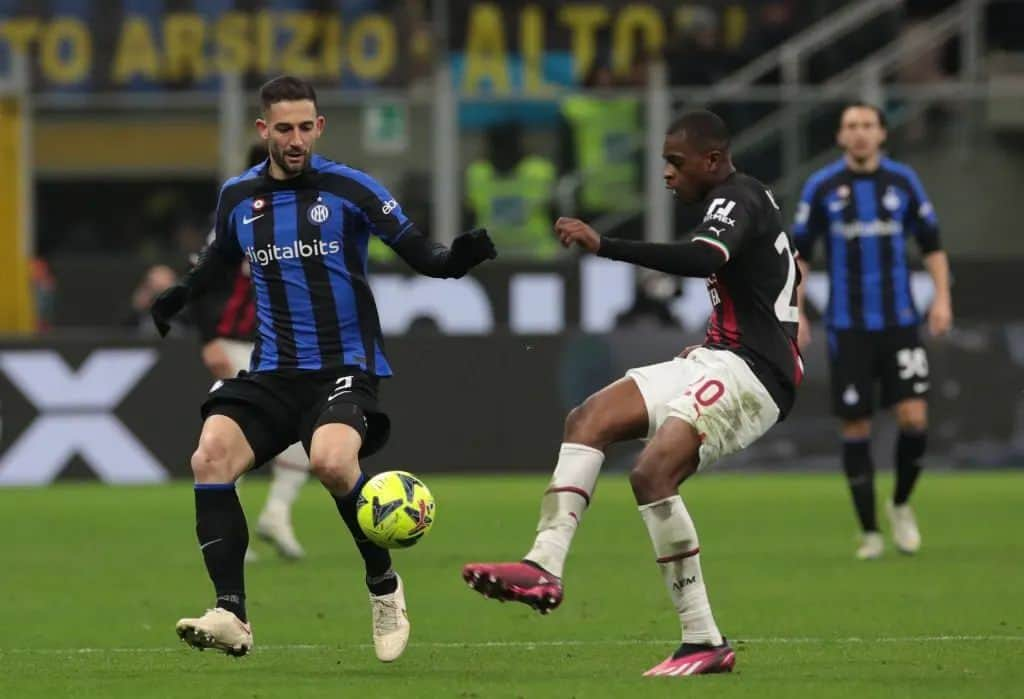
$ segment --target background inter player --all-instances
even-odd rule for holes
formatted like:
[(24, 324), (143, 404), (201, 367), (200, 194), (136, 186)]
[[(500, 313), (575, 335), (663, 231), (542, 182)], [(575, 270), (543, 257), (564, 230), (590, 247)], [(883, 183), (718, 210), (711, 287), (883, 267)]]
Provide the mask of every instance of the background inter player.
[(519, 563), (467, 564), (462, 574), (470, 585), (487, 596), (523, 602), (545, 613), (562, 601), (562, 575), (571, 540), (592, 497), (607, 447), (614, 442), (647, 437), (649, 441), (630, 474), (632, 488), (682, 629), (682, 644), (669, 658), (649, 670), (647, 675), (689, 675), (731, 671), (736, 657), (713, 619), (700, 564), (700, 547), (695, 526), (678, 492), (679, 484), (699, 469), (754, 442), (790, 410), (803, 370), (795, 342), (798, 316), (795, 287), (800, 282), (788, 235), (783, 230), (778, 208), (764, 184), (735, 170), (729, 154), (729, 133), (723, 121), (710, 111), (683, 114), (668, 131), (663, 146), (665, 184), (683, 200), (708, 202), (703, 222), (680, 243), (661, 244), (602, 238), (588, 225), (576, 219), (559, 219), (555, 229), (563, 245), (576, 245), (587, 252), (676, 275), (705, 278), (714, 309), (704, 344), (670, 361), (629, 371), (626, 376), (596, 393), (568, 414), (559, 457), (549, 489), (543, 497), (538, 532), (533, 547)]
[(247, 616), (243, 561), (249, 534), (234, 483), (240, 475), (270, 459), (295, 441), (301, 441), (309, 455), (311, 470), (329, 491), (362, 556), (371, 603), (375, 652), (381, 661), (395, 660), (405, 649), (410, 630), (402, 582), (393, 569), (389, 552), (364, 538), (356, 517), (356, 500), (365, 479), (358, 460), (375, 452), (386, 442), (391, 424), (376, 400), (380, 380), (393, 374), (384, 350), (375, 302), (367, 279), (367, 244), (371, 234), (382, 238), (417, 272), (437, 277), (457, 277), (497, 254), (485, 231), (478, 230), (458, 236), (449, 249), (426, 240), (385, 188), (365, 173), (312, 154), (326, 121), (318, 110), (314, 88), (304, 80), (284, 75), (265, 84), (260, 91), (262, 114), (255, 124), (270, 153), (268, 161), (228, 181), (220, 192), (213, 239), (184, 283), (167, 291), (153, 304), (152, 314), (159, 331), (166, 333), (170, 318), (248, 258), (256, 297), (257, 335), (249, 373), (217, 383), (202, 406), (203, 428), (191, 464), (195, 480), (196, 530), (203, 558), (216, 592), (215, 606), (200, 617), (180, 619), (175, 630), (190, 645), (244, 656), (254, 643)]
[[(880, 557), (884, 547), (876, 516), (874, 472), (870, 451), (871, 418), (877, 401), (883, 407), (894, 406), (900, 430), (895, 450), (895, 489), (887, 505), (894, 543), (903, 553), (917, 552), (922, 541), (909, 500), (920, 472), (927, 436), (927, 396), (930, 380), (928, 358), (919, 333), (920, 320), (911, 293), (906, 238), (915, 237), (936, 291), (927, 322), (932, 336), (944, 335), (952, 325), (948, 259), (941, 247), (936, 213), (916, 173), (907, 165), (883, 156), (881, 149), (886, 137), (885, 120), (880, 108), (857, 102), (843, 109), (836, 139), (845, 156), (811, 176), (803, 190), (793, 229), (802, 272), (807, 275), (817, 239), (825, 239), (830, 293), (825, 319), (832, 378), (833, 409), (841, 420), (842, 461), (863, 535), (855, 555), (863, 560)], [(802, 346), (811, 341), (810, 326), (803, 314), (800, 325)], [(876, 400), (876, 383), (880, 383), (880, 400)]]
[[(205, 366), (219, 380), (232, 378), (249, 369), (256, 323), (255, 306), (249, 263), (243, 259), (235, 275), (226, 275), (196, 300), (191, 309), (202, 344), (201, 357)], [(256, 523), (256, 535), (272, 543), (282, 556), (289, 559), (301, 559), (305, 552), (294, 532), (291, 513), (293, 505), (308, 477), (309, 463), (301, 444), (297, 441), (271, 460), (271, 481), (266, 501)], [(255, 144), (250, 149), (247, 161), (250, 168), (263, 163), (267, 158), (266, 144)], [(255, 559), (255, 551), (250, 547), (246, 553), (246, 561)]]

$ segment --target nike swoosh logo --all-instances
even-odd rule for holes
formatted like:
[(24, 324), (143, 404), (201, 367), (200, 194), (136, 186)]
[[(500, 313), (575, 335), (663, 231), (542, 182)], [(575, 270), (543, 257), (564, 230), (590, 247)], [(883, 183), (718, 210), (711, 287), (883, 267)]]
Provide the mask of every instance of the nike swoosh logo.
[(203, 544), (201, 544), (200, 548), (201, 550), (205, 550), (205, 548), (213, 544), (218, 542), (223, 541), (223, 538), (219, 538), (212, 540)]
[(243, 224), (247, 225), (263, 217), (266, 214), (260, 214), (250, 217), (243, 217)]

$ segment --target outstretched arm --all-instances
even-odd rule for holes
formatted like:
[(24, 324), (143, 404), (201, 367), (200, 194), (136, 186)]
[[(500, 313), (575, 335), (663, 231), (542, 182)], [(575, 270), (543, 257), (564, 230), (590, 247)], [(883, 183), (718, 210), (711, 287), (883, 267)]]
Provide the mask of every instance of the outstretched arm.
[(587, 224), (577, 219), (563, 217), (556, 221), (555, 230), (562, 244), (567, 247), (575, 244), (590, 253), (610, 259), (618, 260), (674, 275), (705, 278), (716, 272), (728, 259), (727, 249), (716, 241), (699, 237), (686, 241), (667, 243), (655, 243), (626, 240), (600, 236)]
[(497, 257), (497, 252), (485, 229), (475, 229), (456, 238), (450, 249), (429, 239), (413, 228), (406, 231), (399, 240), (392, 245), (397, 254), (415, 271), (426, 276), (437, 278), (458, 278), (463, 276), (472, 268), (485, 261)]

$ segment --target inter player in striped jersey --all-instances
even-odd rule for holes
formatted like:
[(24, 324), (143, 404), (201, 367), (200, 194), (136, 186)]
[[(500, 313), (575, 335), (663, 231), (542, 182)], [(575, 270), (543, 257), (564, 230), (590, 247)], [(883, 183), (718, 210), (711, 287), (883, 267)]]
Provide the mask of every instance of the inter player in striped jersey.
[(664, 139), (665, 184), (686, 202), (705, 201), (704, 221), (680, 242), (663, 244), (602, 238), (588, 225), (576, 219), (558, 219), (555, 229), (564, 246), (576, 245), (586, 252), (675, 275), (705, 278), (714, 310), (703, 346), (688, 348), (674, 360), (631, 370), (569, 413), (553, 479), (542, 500), (538, 532), (531, 550), (517, 563), (470, 563), (463, 568), (463, 579), (486, 596), (523, 602), (545, 614), (563, 600), (562, 575), (571, 540), (592, 498), (607, 446), (617, 441), (649, 439), (629, 478), (682, 630), (682, 643), (675, 652), (645, 673), (649, 676), (683, 676), (731, 671), (736, 657), (714, 621), (701, 570), (699, 536), (677, 488), (688, 476), (751, 444), (790, 411), (803, 370), (796, 344), (798, 312), (795, 292), (800, 279), (790, 241), (772, 195), (760, 182), (735, 170), (729, 154), (729, 132), (720, 118), (709, 111), (693, 111), (675, 121)]
[(248, 541), (246, 521), (233, 484), (242, 473), (265, 462), (296, 441), (304, 443), (313, 473), (329, 491), (363, 558), (371, 605), (374, 648), (378, 658), (386, 663), (402, 655), (410, 634), (403, 586), (386, 551), (364, 538), (356, 518), (356, 499), (365, 479), (358, 461), (381, 447), (389, 435), (389, 421), (376, 401), (379, 381), (393, 374), (383, 347), (377, 310), (367, 278), (367, 239), (378, 236), (417, 272), (434, 277), (459, 277), (497, 253), (485, 230), (475, 230), (456, 237), (450, 249), (426, 240), (387, 190), (367, 174), (312, 153), (325, 124), (312, 86), (304, 80), (284, 75), (265, 84), (260, 91), (262, 113), (255, 126), (268, 147), (269, 160), (228, 181), (220, 191), (214, 237), (183, 284), (167, 291), (155, 301), (151, 312), (160, 334), (167, 333), (169, 319), (225, 275), (234, 275), (242, 259), (249, 259), (256, 300), (257, 334), (248, 372), (215, 385), (202, 407), (203, 427), (191, 464), (195, 482), (196, 531), (203, 558), (216, 592), (215, 606), (200, 617), (180, 619), (175, 630), (190, 645), (244, 656), (254, 644), (246, 610), (243, 559)]
[[(842, 111), (837, 137), (844, 157), (813, 174), (805, 184), (793, 228), (803, 274), (808, 273), (817, 239), (824, 239), (831, 291), (825, 316), (832, 379), (833, 409), (841, 421), (842, 461), (863, 535), (855, 555), (862, 560), (879, 558), (884, 548), (876, 517), (874, 473), (870, 452), (871, 416), (875, 407), (875, 383), (881, 383), (880, 406), (894, 408), (900, 429), (894, 456), (896, 476), (893, 495), (886, 507), (896, 548), (908, 554), (918, 551), (922, 540), (909, 500), (918, 477), (926, 444), (929, 364), (919, 333), (920, 319), (912, 299), (906, 247), (909, 236), (915, 238), (936, 291), (927, 319), (932, 336), (944, 335), (951, 328), (952, 314), (948, 261), (940, 243), (936, 213), (916, 173), (908, 166), (884, 156), (881, 149), (887, 135), (882, 110), (864, 103), (852, 103)], [(804, 315), (800, 324), (800, 344), (810, 343), (810, 326)]]
[[(190, 309), (202, 343), (201, 359), (217, 381), (232, 378), (249, 368), (256, 325), (255, 306), (249, 263), (243, 260), (234, 276), (227, 275), (204, 294), (200, 295)], [(293, 505), (308, 478), (309, 464), (301, 443), (295, 442), (271, 461), (271, 481), (267, 499), (256, 523), (256, 534), (272, 544), (283, 558), (296, 560), (306, 555), (294, 532), (291, 514)], [(263, 163), (267, 157), (266, 145), (258, 144), (252, 146), (248, 155), (248, 166), (253, 167)], [(255, 549), (249, 548), (246, 553), (246, 563), (256, 559)]]

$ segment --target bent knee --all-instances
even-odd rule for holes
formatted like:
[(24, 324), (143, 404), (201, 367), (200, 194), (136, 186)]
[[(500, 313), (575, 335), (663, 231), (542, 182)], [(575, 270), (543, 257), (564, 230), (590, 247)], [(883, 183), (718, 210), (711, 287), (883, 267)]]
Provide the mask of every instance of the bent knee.
[(870, 418), (859, 418), (852, 420), (845, 420), (842, 422), (841, 431), (842, 438), (847, 441), (862, 440), (870, 439), (871, 433), (871, 422)]
[(928, 426), (927, 411), (927, 404), (923, 401), (916, 400), (897, 405), (896, 415), (897, 421), (901, 430), (913, 432), (922, 432), (926, 430)]
[(641, 458), (629, 473), (630, 486), (638, 502), (645, 504), (669, 497), (677, 492), (678, 486), (680, 480), (672, 475), (665, 469), (658, 466), (655, 461), (649, 459)]
[(354, 486), (359, 474), (358, 453), (350, 450), (335, 449), (315, 452), (310, 457), (310, 472), (333, 492), (339, 490), (349, 491)]
[(227, 482), (232, 481), (244, 470), (246, 465), (238, 463), (240, 458), (232, 455), (226, 440), (214, 435), (203, 435), (191, 458), (191, 468), (196, 482)]
[(590, 397), (580, 405), (570, 410), (566, 418), (563, 441), (582, 444), (599, 448), (604, 448), (613, 441), (611, 426), (600, 410), (595, 408), (592, 399)]

